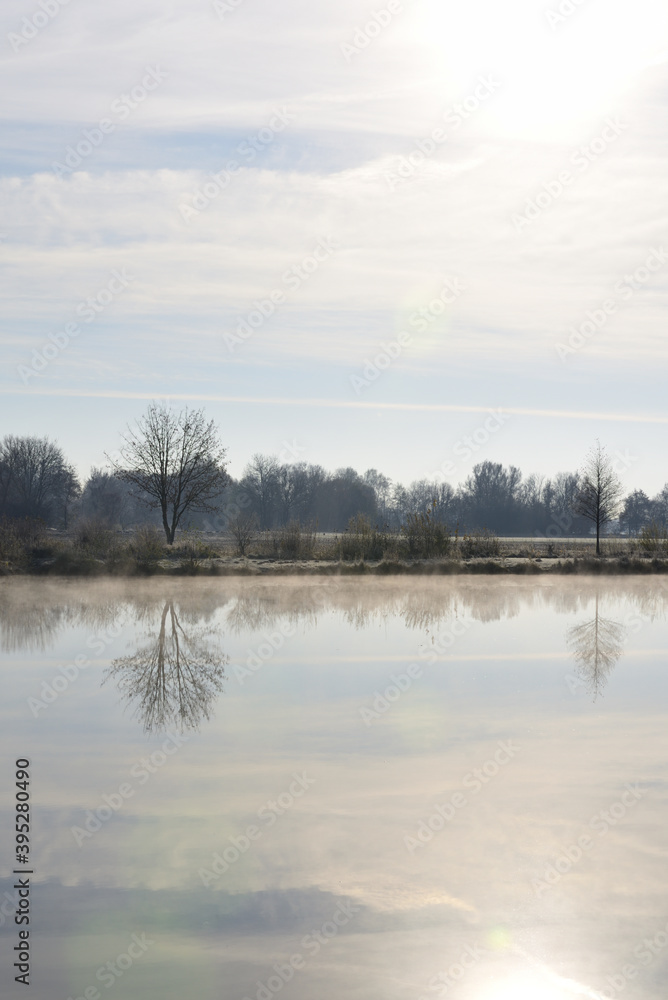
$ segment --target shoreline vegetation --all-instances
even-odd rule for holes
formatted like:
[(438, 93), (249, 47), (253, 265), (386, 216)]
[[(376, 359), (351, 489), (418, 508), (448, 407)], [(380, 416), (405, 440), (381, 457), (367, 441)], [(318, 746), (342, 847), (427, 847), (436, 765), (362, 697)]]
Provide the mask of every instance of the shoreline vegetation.
[(128, 533), (113, 530), (96, 523), (81, 524), (73, 532), (56, 532), (36, 522), (0, 522), (0, 576), (133, 577), (174, 576), (363, 575), (569, 574), (642, 575), (668, 573), (668, 544), (663, 537), (622, 538), (615, 535), (602, 539), (600, 556), (595, 553), (595, 539), (500, 538), (488, 530), (453, 536), (439, 532), (436, 538), (424, 532), (415, 534), (380, 532), (361, 519), (341, 534), (320, 534), (294, 523), (274, 531), (260, 532), (240, 540), (228, 535), (217, 535), (189, 529), (179, 533), (174, 545), (167, 545), (159, 530), (149, 525)]

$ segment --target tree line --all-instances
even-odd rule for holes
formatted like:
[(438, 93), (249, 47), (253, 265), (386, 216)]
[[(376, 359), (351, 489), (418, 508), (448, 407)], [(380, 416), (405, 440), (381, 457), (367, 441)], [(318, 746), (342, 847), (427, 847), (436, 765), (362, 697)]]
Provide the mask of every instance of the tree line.
[(424, 516), (459, 531), (485, 529), (506, 536), (570, 537), (588, 535), (593, 526), (598, 536), (612, 525), (623, 534), (636, 535), (649, 524), (668, 525), (668, 482), (654, 498), (637, 489), (624, 496), (612, 462), (598, 442), (579, 469), (550, 477), (534, 474), (524, 476), (518, 467), (489, 461), (479, 462), (460, 485), (421, 479), (404, 486), (372, 468), (361, 474), (349, 467), (328, 471), (316, 463), (280, 461), (276, 456), (255, 454), (238, 480), (228, 475), (226, 457), (216, 426), (199, 409), (175, 412), (161, 404), (151, 404), (146, 414), (123, 434), (121, 451), (108, 459), (106, 467), (94, 468), (83, 483), (57, 444), (47, 438), (6, 436), (0, 443), (0, 517), (15, 519), (39, 519), (51, 528), (68, 529), (75, 520), (92, 520), (124, 530), (148, 523), (161, 527), (170, 545), (179, 529), (189, 527), (220, 533), (243, 520), (266, 532), (296, 521), (324, 532), (342, 532), (357, 515), (388, 530), (399, 531), (411, 517)]

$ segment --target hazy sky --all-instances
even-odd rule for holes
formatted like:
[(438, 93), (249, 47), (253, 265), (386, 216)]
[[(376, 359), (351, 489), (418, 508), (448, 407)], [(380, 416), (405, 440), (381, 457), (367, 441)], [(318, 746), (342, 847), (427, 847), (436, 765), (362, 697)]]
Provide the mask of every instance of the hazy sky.
[[(596, 437), (620, 455), (625, 484), (656, 492), (667, 479), (663, 309), (668, 288), (667, 186), (668, 6), (659, 0), (571, 0), (402, 0), (324, 3), (320, 0), (117, 1), (114, 5), (4, 0), (2, 53), (4, 152), (1, 166), (3, 286), (3, 432), (55, 437), (84, 474), (119, 444), (119, 431), (155, 397), (200, 406), (220, 424), (234, 476), (256, 450), (336, 466), (377, 467), (396, 480), (431, 477), (447, 463), (453, 484), (465, 477), (475, 461), (490, 458), (548, 474), (577, 467)], [(475, 452), (464, 441), (478, 430)]]

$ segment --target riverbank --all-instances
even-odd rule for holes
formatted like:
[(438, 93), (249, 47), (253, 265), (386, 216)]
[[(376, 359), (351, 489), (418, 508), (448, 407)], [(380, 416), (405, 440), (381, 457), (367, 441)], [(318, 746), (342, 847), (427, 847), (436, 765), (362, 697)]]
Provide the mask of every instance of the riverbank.
[(651, 575), (668, 573), (668, 558), (600, 557), (592, 556), (561, 558), (537, 557), (450, 559), (445, 558), (412, 560), (345, 561), (226, 558), (188, 559), (163, 559), (148, 563), (129, 558), (108, 560), (70, 556), (66, 558), (38, 559), (21, 566), (0, 566), (0, 576), (133, 577), (168, 577), (191, 576), (226, 577), (253, 577), (305, 575), (321, 576), (408, 575), (442, 576), (463, 575), (571, 575), (576, 574), (599, 575)]
[(80, 526), (70, 533), (39, 531), (35, 533), (0, 532), (0, 575), (88, 577), (345, 575), (460, 575), (483, 574), (510, 575), (551, 574), (643, 575), (668, 573), (668, 544), (659, 539), (652, 547), (642, 540), (616, 537), (602, 539), (600, 556), (596, 556), (594, 539), (499, 538), (488, 531), (447, 539), (440, 552), (426, 539), (408, 540), (398, 535), (373, 533), (369, 535), (329, 535), (295, 530), (261, 534), (244, 546), (244, 552), (227, 536), (185, 531), (170, 547), (155, 529), (145, 527), (127, 535), (90, 524)]

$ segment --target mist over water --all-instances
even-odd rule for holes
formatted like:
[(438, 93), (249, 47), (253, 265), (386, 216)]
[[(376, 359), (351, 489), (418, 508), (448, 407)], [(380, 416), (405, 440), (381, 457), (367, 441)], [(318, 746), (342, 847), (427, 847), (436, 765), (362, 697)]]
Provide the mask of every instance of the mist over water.
[[(307, 579), (0, 582), (4, 758), (31, 757), (33, 777), (35, 953), (33, 996), (41, 1000), (84, 996), (88, 987), (122, 998), (312, 999), (452, 997), (463, 1000), (555, 1000), (577, 996), (664, 1000), (668, 958), (665, 830), (668, 820), (667, 589), (660, 579), (345, 579)], [(9, 948), (16, 930), (3, 909), (0, 930)], [(4, 807), (0, 832), (8, 844), (14, 816)], [(0, 894), (12, 891), (11, 867), (3, 864)], [(126, 971), (112, 963), (124, 953), (132, 956)]]

